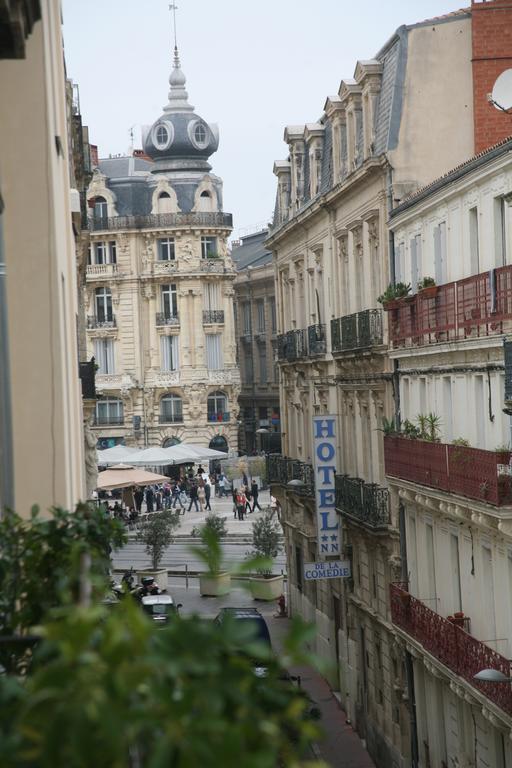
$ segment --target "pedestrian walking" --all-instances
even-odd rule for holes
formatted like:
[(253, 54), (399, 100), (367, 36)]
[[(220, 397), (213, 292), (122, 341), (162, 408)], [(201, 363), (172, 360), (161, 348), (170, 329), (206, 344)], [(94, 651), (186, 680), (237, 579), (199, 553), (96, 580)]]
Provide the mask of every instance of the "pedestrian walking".
[(251, 486), (251, 494), (253, 501), (253, 505), (252, 512), (254, 512), (256, 507), (261, 511), (262, 509), (260, 505), (258, 500), (259, 494), (259, 488), (257, 482), (253, 479)]
[(154, 496), (156, 507), (156, 511), (162, 511), (162, 494), (161, 487), (155, 484), (154, 489)]
[(138, 486), (134, 493), (134, 499), (137, 512), (140, 513), (142, 508), (142, 504), (144, 499), (144, 494), (143, 490), (139, 487)]
[(247, 499), (242, 487), (238, 492), (236, 496), (236, 506), (238, 518), (238, 520), (244, 521), (244, 516), (246, 509)]
[(251, 498), (251, 494), (249, 489), (247, 486), (243, 486), (243, 491), (246, 499), (246, 503), (245, 512), (246, 513), (248, 514), (252, 512), (250, 502)]
[(211, 504), (210, 506), (210, 501), (212, 489), (211, 479), (209, 475), (204, 475), (204, 480), (205, 502), (205, 510), (212, 511)]
[(198, 489), (196, 484), (192, 483), (190, 487), (189, 492), (190, 503), (188, 509), (190, 513), (192, 505), (194, 503), (196, 513), (199, 512), (198, 497)]
[(227, 496), (228, 495), (227, 490), (227, 479), (224, 473), (222, 472), (221, 471), (218, 482), (219, 493), (219, 497)]
[(204, 483), (202, 480), (199, 480), (197, 488), (198, 499), (199, 501), (201, 512), (204, 512), (206, 497)]
[(178, 482), (175, 482), (172, 488), (171, 497), (171, 508), (176, 508), (176, 506), (179, 502), (180, 507), (180, 511), (184, 511), (185, 507), (183, 502), (182, 495), (184, 492), (182, 489), (182, 484)]
[(148, 512), (153, 512), (154, 493), (152, 488), (151, 486), (147, 486), (145, 496), (147, 511)]
[(165, 483), (162, 490), (162, 496), (163, 506), (164, 510), (169, 510), (171, 503), (171, 487), (169, 483)]

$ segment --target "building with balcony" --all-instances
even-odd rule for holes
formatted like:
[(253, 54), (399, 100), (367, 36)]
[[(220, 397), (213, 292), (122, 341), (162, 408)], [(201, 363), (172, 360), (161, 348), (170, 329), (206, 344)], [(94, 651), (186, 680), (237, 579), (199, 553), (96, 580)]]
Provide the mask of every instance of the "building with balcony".
[(98, 400), (93, 428), (101, 448), (123, 441), (135, 445), (166, 445), (189, 440), (224, 450), (238, 450), (238, 399), (240, 379), (236, 358), (233, 307), (235, 269), (227, 248), (227, 238), (232, 228), (232, 216), (222, 211), (222, 180), (212, 173), (208, 159), (218, 147), (218, 127), (203, 120), (189, 103), (177, 50), (175, 50), (168, 102), (161, 115), (143, 134), (144, 150), (131, 156), (100, 160), (88, 189), (89, 223), (84, 293), (87, 318), (87, 349), (96, 359)]
[[(290, 611), (314, 619), (318, 629), (316, 650), (332, 663), (331, 685), (340, 691), (342, 702), (379, 766), (418, 764), (414, 713), (408, 691), (412, 670), (407, 644), (391, 625), (390, 583), (401, 578), (400, 514), (386, 476), (384, 426), (395, 414), (399, 378), (393, 340), (406, 332), (393, 313), (384, 313), (376, 299), (390, 282), (400, 280), (399, 259), (390, 242), (387, 224), (391, 211), (437, 176), (471, 157), (490, 105), (472, 101), (482, 93), (474, 84), (483, 74), (481, 59), (472, 55), (482, 41), (482, 20), (505, 4), (498, 0), (419, 23), (399, 28), (372, 60), (358, 61), (353, 78), (343, 80), (336, 95), (328, 97), (318, 122), (285, 127), (287, 158), (274, 164), (277, 186), (275, 216), (265, 245), (273, 252), (276, 275), (277, 337), (283, 441), (282, 457), (269, 457), (274, 472), (273, 489), (281, 504), (287, 549)], [(321, 557), (324, 544), (317, 527), (314, 488), (309, 493), (304, 478), (313, 472), (313, 416), (335, 414), (339, 458), (333, 493), (343, 544), (341, 553), (352, 562), (352, 579), (305, 582), (302, 566)], [(506, 135), (503, 119), (491, 131), (494, 142)], [(502, 57), (490, 42), (497, 67)], [(421, 765), (442, 765), (423, 756)], [(442, 84), (450, 72), (450, 93)], [(431, 332), (430, 318), (425, 318), (424, 332)]]
[[(397, 410), (401, 430), (384, 438), (385, 466), (394, 512), (403, 519), (404, 582), (391, 586), (392, 621), (410, 651), (413, 677), (408, 692), (417, 711), (417, 748), (421, 765), (512, 765), (509, 734), (512, 724), (512, 702), (509, 686), (476, 683), (472, 676), (484, 668), (502, 669), (509, 677), (512, 652), (512, 529), (511, 418), (503, 409), (506, 396), (504, 342), (512, 327), (512, 142), (511, 138), (487, 149), (416, 193), (391, 212), (390, 223), (394, 245), (396, 279), (413, 284), (413, 295), (388, 311), (390, 351), (399, 382)], [(416, 286), (424, 276), (434, 277), (435, 285), (417, 291)]]
[(237, 351), (241, 374), (241, 389), (239, 398), (240, 414), (240, 447), (247, 453), (261, 452), (279, 452), (281, 448), (278, 367), (276, 361), (278, 346), (274, 275), (272, 255), (263, 245), (268, 233), (266, 229), (241, 238), (239, 244), (233, 244), (231, 256), (238, 272), (234, 283)]

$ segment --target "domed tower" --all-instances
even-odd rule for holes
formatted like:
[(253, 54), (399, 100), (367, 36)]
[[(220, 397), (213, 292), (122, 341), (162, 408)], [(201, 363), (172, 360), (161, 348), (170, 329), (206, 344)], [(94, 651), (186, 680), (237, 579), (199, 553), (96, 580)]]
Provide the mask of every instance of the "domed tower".
[(233, 301), (234, 269), (226, 241), (232, 228), (232, 216), (222, 211), (222, 180), (211, 173), (210, 157), (218, 147), (218, 128), (200, 117), (189, 102), (178, 51), (175, 46), (168, 101), (160, 117), (143, 131), (143, 153), (100, 160), (87, 194), (91, 211), (90, 262), (87, 268), (88, 335), (90, 352), (98, 361), (97, 388), (101, 394), (94, 427), (102, 448), (122, 439), (131, 444), (167, 446), (176, 442), (193, 443), (223, 450), (237, 450), (240, 377), (236, 359)]

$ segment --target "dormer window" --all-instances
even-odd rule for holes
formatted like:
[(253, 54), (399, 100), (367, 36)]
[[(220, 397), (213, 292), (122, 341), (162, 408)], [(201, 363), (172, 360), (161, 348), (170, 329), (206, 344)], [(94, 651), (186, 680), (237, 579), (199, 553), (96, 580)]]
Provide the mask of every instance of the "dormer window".
[(202, 191), (200, 197), (205, 198), (210, 198), (211, 196), (210, 192), (206, 191)]
[(193, 145), (198, 149), (205, 149), (209, 143), (210, 135), (207, 125), (200, 121), (192, 121), (188, 127), (188, 131), (189, 137)]
[(166, 122), (157, 124), (153, 129), (152, 134), (153, 143), (157, 149), (162, 151), (167, 149), (172, 142), (173, 136), (173, 128), (171, 123)]

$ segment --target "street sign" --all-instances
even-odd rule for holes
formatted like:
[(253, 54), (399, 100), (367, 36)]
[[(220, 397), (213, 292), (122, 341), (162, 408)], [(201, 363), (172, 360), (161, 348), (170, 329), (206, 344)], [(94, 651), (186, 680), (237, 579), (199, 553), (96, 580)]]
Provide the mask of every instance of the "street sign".
[(305, 580), (315, 580), (337, 578), (351, 578), (350, 560), (334, 560), (332, 561), (322, 561), (314, 563), (304, 563), (304, 574)]
[(329, 556), (341, 556), (341, 531), (335, 508), (335, 477), (337, 469), (336, 428), (336, 415), (313, 416), (313, 457), (318, 543), (319, 549), (317, 555), (321, 560)]

